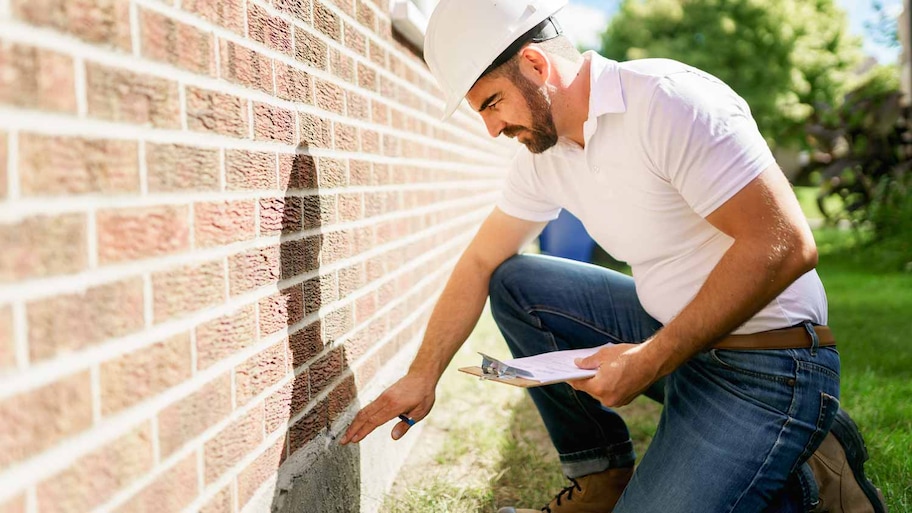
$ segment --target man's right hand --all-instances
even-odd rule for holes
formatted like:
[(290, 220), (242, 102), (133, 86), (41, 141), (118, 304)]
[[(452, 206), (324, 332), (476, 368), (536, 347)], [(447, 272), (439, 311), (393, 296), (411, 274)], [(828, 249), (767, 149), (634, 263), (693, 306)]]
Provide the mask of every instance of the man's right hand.
[[(435, 403), (435, 391), (436, 381), (410, 375), (406, 375), (387, 389), (376, 399), (358, 413), (342, 438), (339, 444), (358, 443), (379, 426), (402, 414), (412, 419), (416, 422), (425, 418)], [(391, 436), (395, 441), (402, 437), (411, 426), (407, 422), (401, 421), (394, 426)]]

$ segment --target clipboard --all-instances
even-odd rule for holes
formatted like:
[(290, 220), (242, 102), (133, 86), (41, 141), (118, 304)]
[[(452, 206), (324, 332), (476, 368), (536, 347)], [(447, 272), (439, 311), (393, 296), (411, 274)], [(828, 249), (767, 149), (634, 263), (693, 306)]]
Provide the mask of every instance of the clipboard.
[(479, 352), (483, 360), (481, 366), (476, 366), (459, 368), (458, 370), (485, 380), (495, 381), (523, 388), (531, 388), (565, 382), (571, 379), (582, 379), (581, 377), (565, 378), (546, 380), (536, 379), (534, 374), (518, 367), (514, 367), (509, 364)]
[(480, 378), (483, 380), (488, 380), (524, 388), (531, 388), (564, 382), (564, 380), (557, 380), (544, 382), (516, 376), (491, 376), (486, 374), (481, 366), (473, 366), (469, 367), (462, 367), (457, 370)]

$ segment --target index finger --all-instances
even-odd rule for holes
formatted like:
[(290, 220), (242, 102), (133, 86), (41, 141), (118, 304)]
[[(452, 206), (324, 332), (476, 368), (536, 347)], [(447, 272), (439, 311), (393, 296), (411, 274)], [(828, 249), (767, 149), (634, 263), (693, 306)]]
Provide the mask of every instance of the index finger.
[(339, 444), (345, 445), (349, 443), (357, 443), (362, 440), (376, 428), (395, 417), (398, 413), (389, 413), (383, 411), (386, 404), (380, 404), (381, 400), (379, 399), (371, 403), (357, 414)]

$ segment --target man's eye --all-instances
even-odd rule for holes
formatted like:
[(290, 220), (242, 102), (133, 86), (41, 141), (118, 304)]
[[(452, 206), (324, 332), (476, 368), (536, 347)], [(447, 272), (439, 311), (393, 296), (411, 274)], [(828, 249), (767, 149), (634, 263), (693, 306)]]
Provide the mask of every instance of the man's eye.
[(491, 103), (488, 107), (489, 110), (494, 110), (496, 107), (500, 102), (499, 100), (496, 102)]

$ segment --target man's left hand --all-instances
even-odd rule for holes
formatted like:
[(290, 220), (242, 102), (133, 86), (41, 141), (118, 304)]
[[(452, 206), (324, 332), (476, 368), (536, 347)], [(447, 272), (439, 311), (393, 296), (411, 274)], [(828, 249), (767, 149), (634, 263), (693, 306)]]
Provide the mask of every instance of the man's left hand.
[(628, 404), (659, 378), (659, 362), (652, 362), (647, 355), (645, 342), (641, 344), (620, 344), (607, 346), (587, 358), (576, 359), (575, 363), (581, 369), (596, 369), (596, 375), (592, 378), (570, 381), (569, 383), (573, 388), (587, 393), (595, 398), (605, 407), (616, 407)]

